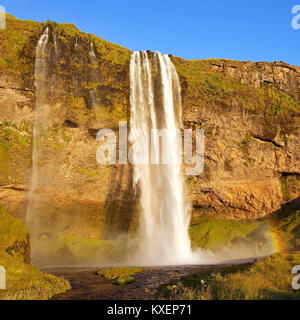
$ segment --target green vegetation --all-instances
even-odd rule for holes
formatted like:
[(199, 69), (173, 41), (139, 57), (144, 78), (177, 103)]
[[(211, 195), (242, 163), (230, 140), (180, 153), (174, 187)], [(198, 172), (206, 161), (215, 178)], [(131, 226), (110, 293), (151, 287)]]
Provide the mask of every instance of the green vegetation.
[[(51, 67), (57, 76), (55, 89), (51, 99), (59, 101), (61, 106), (60, 116), (73, 122), (81, 128), (117, 127), (119, 121), (128, 119), (129, 93), (129, 83), (128, 74), (131, 51), (90, 34), (86, 34), (70, 24), (60, 24), (50, 21), (43, 23), (18, 20), (7, 14), (7, 30), (0, 30), (0, 71), (8, 80), (14, 82), (22, 88), (28, 88), (33, 90), (35, 46), (43, 28), (49, 25), (57, 38), (59, 57)], [(185, 109), (196, 106), (209, 108), (216, 107), (222, 111), (232, 107), (241, 107), (251, 112), (261, 111), (265, 118), (286, 120), (288, 130), (297, 124), (300, 112), (298, 93), (284, 93), (268, 83), (260, 87), (242, 81), (229, 74), (238, 70), (250, 78), (258, 72), (254, 64), (245, 65), (241, 62), (230, 61), (232, 66), (227, 75), (222, 67), (217, 66), (220, 61), (215, 60), (216, 67), (212, 67), (213, 60), (195, 61), (187, 61), (177, 58), (172, 58), (181, 78)], [(252, 265), (240, 266), (184, 279), (180, 282), (162, 290), (162, 295), (169, 294), (181, 298), (188, 294), (195, 298), (226, 298), (251, 299), (262, 298), (295, 297), (286, 285), (289, 280), (286, 271), (290, 266), (290, 261), (298, 262), (299, 254), (279, 254)], [(16, 242), (26, 242), (28, 232), (21, 222), (9, 216), (4, 210), (0, 208), (0, 263), (6, 267), (8, 274), (8, 290), (1, 293), (0, 298), (11, 297), (21, 299), (46, 299), (69, 288), (67, 281), (43, 273), (35, 268), (24, 263), (25, 249), (5, 251)], [(281, 239), (285, 239), (287, 250), (300, 250), (300, 211), (292, 210), (262, 221), (235, 221), (216, 219), (200, 218), (189, 228), (193, 248), (199, 247), (205, 250), (216, 250), (223, 246), (230, 246), (242, 240), (250, 239), (270, 222), (273, 230)], [(92, 234), (96, 237), (79, 236), (75, 230), (63, 232), (44, 232), (34, 236), (32, 241), (33, 249), (42, 262), (52, 260), (53, 264), (71, 263), (90, 263), (103, 260), (107, 261), (111, 258), (123, 260), (124, 254), (123, 247), (110, 240), (99, 239), (90, 229), (84, 231)], [(30, 122), (23, 122), (20, 126), (7, 122), (0, 124), (0, 184), (26, 183), (31, 162), (31, 141), (32, 130)], [(89, 209), (87, 203), (80, 207), (48, 214), (46, 225), (54, 215), (61, 214), (64, 226), (69, 227), (76, 214), (93, 223), (96, 230), (103, 221), (96, 220), (100, 217), (110, 222), (110, 232), (125, 221), (119, 221), (120, 203), (109, 206), (106, 216), (94, 208)], [(71, 139), (68, 129), (54, 127), (42, 134), (40, 142), (43, 150), (55, 157), (55, 151), (60, 152), (63, 147)], [(105, 185), (111, 173), (110, 169), (87, 167), (75, 167), (74, 172), (84, 179), (95, 178)], [(115, 284), (124, 284), (132, 282), (137, 268), (104, 269), (104, 276), (114, 280)], [(286, 201), (292, 199), (293, 191), (299, 182), (299, 176), (283, 175), (280, 180), (282, 193)], [(252, 138), (246, 134), (238, 147), (247, 159)], [(91, 40), (94, 45), (97, 63), (90, 62), (88, 56)], [(97, 107), (91, 107), (91, 89), (97, 93)], [(224, 167), (228, 172), (232, 171), (230, 160), (224, 160)], [(211, 137), (216, 128), (210, 126), (206, 131), (206, 136)], [(188, 183), (197, 185), (197, 177), (189, 177)], [(79, 40), (79, 50), (75, 50), (75, 39)], [(278, 282), (274, 283), (275, 279), (272, 274), (278, 278)], [(49, 45), (53, 47), (53, 36)]]
[(167, 285), (161, 286), (157, 292), (157, 298), (164, 299), (187, 300), (185, 299), (198, 300), (250, 300), (273, 299), (300, 299), (300, 292), (292, 289), (291, 283), (293, 276), (291, 273), (292, 267), (300, 264), (300, 252), (290, 253), (292, 254), (277, 253), (261, 261), (250, 264), (222, 268), (215, 271), (205, 272), (183, 278), (178, 281), (174, 281)]
[(118, 45), (113, 44), (94, 35), (90, 35), (83, 32), (76, 28), (74, 25), (65, 23), (59, 24), (48, 20), (46, 23), (42, 23), (31, 21), (19, 20), (8, 14), (6, 14), (6, 30), (0, 30), (0, 41), (2, 45), (0, 55), (0, 69), (19, 76), (22, 69), (25, 74), (32, 73), (34, 61), (32, 57), (30, 63), (28, 64), (30, 57), (27, 50), (33, 50), (36, 47), (33, 44), (31, 49), (29, 47), (31, 41), (37, 41), (38, 36), (41, 29), (48, 25), (55, 29), (58, 34), (58, 40), (68, 43), (70, 42), (71, 38), (79, 37), (84, 41), (89, 44), (91, 40), (94, 42), (96, 51), (101, 54), (101, 58), (107, 61), (122, 65), (127, 63), (131, 53), (131, 51)]
[[(18, 84), (23, 88), (34, 90), (34, 61), (36, 44), (42, 32), (46, 26), (50, 26), (51, 32), (49, 43), (50, 48), (54, 48), (53, 42), (56, 37), (59, 59), (49, 59), (49, 68), (57, 75), (55, 87), (49, 99), (54, 105), (56, 100), (65, 106), (68, 118), (83, 128), (90, 120), (102, 122), (101, 127), (110, 126), (117, 127), (118, 121), (127, 119), (129, 89), (128, 70), (131, 51), (123, 47), (108, 42), (94, 35), (84, 33), (71, 24), (60, 24), (48, 20), (46, 23), (19, 20), (7, 14), (7, 30), (0, 30), (1, 51), (0, 56), (0, 71), (7, 75), (8, 83), (12, 81)], [(96, 58), (96, 63), (90, 63), (88, 53), (93, 41)], [(90, 93), (90, 89), (94, 89), (98, 106), (92, 106)], [(78, 43), (78, 49), (75, 49), (75, 38)]]
[[(12, 217), (4, 208), (4, 207), (0, 205), (0, 251), (3, 251), (14, 244), (14, 242), (22, 242), (27, 237), (28, 233), (28, 232), (27, 228), (23, 225), (21, 221)], [(24, 259), (24, 256), (19, 256), (18, 258), (22, 260)]]
[(120, 277), (116, 279), (112, 282), (112, 284), (117, 285), (125, 285), (133, 283), (135, 281), (134, 277), (128, 276), (124, 276), (126, 277)]
[(278, 95), (274, 97), (275, 100), (277, 104), (274, 104), (271, 108), (270, 112), (274, 115), (280, 115), (284, 113), (286, 109), (287, 110), (292, 110), (296, 112), (300, 112), (299, 105), (292, 97), (285, 94), (283, 94), (279, 96)]
[(122, 277), (130, 276), (134, 276), (137, 273), (142, 272), (146, 269), (142, 268), (136, 267), (119, 267), (117, 268), (109, 268), (100, 270), (96, 273), (100, 276), (102, 276), (108, 279), (112, 279), (113, 280)]
[(81, 167), (77, 168), (75, 168), (75, 172), (76, 171), (81, 174), (87, 176), (95, 178), (99, 177), (103, 175), (102, 170), (98, 168), (96, 169), (79, 168)]
[(296, 175), (281, 175), (280, 180), (280, 184), (283, 197), (285, 201), (287, 201), (291, 200), (291, 198), (290, 194), (293, 188), (300, 188), (300, 176)]
[(177, 281), (173, 281), (166, 285), (160, 286), (156, 294), (157, 298), (161, 299), (184, 300), (188, 299), (197, 300), (231, 300), (280, 299), (300, 299), (300, 292), (292, 289), (291, 283), (293, 276), (291, 273), (292, 267), (300, 264), (300, 210), (295, 204), (288, 204), (283, 206), (279, 213), (261, 220), (252, 222), (242, 221), (218, 220), (211, 218), (198, 217), (193, 219), (190, 231), (193, 246), (214, 250), (223, 245), (230, 246), (237, 240), (245, 239), (253, 237), (261, 228), (265, 228), (278, 238), (280, 248), (276, 249), (284, 250), (260, 261), (239, 265), (224, 267), (185, 277)]
[(31, 163), (31, 137), (30, 135), (31, 131), (29, 126), (25, 122), (18, 127), (15, 125), (8, 122), (3, 122), (0, 126), (0, 184), (19, 183), (23, 183), (27, 177), (27, 171), (30, 167)]
[[(179, 74), (185, 82), (181, 84), (185, 91), (185, 103), (186, 107), (196, 106), (209, 108), (215, 106), (222, 108), (230, 106), (241, 106), (245, 109), (250, 110), (260, 110), (265, 111), (266, 115), (277, 115), (284, 116), (285, 114), (294, 113), (300, 115), (300, 103), (292, 95), (284, 94), (280, 91), (269, 85), (258, 87), (246, 83), (242, 83), (239, 79), (234, 77), (229, 74), (225, 74), (222, 65), (222, 61), (213, 59), (196, 61), (197, 60), (187, 61), (180, 58), (173, 57), (173, 61)], [(233, 70), (238, 68), (248, 75), (249, 78), (259, 71), (252, 65), (245, 67), (243, 62), (233, 61), (227, 61), (231, 65)], [(212, 61), (219, 65), (215, 70), (212, 66)]]
[(3, 72), (9, 72), (16, 80), (20, 81), (19, 77), (22, 76), (22, 77), (26, 75), (31, 80), (34, 78), (32, 73), (34, 61), (33, 54), (30, 58), (30, 55), (34, 52), (30, 52), (31, 48), (29, 48), (30, 43), (33, 36), (38, 33), (40, 26), (39, 22), (27, 21), (19, 20), (8, 14), (6, 16), (6, 30), (0, 30), (0, 41), (1, 45), (0, 58), (0, 70)]
[[(70, 289), (70, 284), (64, 279), (48, 274), (42, 272), (36, 268), (24, 262), (25, 256), (25, 250), (30, 250), (27, 237), (28, 231), (20, 221), (10, 216), (3, 207), (0, 207), (0, 265), (4, 266), (6, 270), (6, 276), (7, 290), (0, 290), (0, 300), (40, 300), (49, 299), (54, 295), (64, 292)], [(13, 250), (7, 251), (7, 249), (16, 243), (22, 243), (23, 247), (18, 246)]]
[(114, 280), (112, 283), (116, 285), (122, 285), (129, 284), (133, 282), (134, 282), (134, 275), (137, 273), (142, 272), (146, 269), (143, 268), (125, 267), (121, 267), (117, 268), (111, 268), (100, 270), (96, 273), (100, 276), (104, 277), (108, 279)]
[(192, 247), (196, 248), (199, 247), (206, 250), (212, 250), (217, 249), (221, 246), (227, 246), (232, 244), (236, 239), (241, 238), (245, 238), (264, 224), (263, 222), (253, 221), (245, 221), (225, 220), (202, 217), (195, 220), (197, 221), (192, 221), (193, 224), (198, 223), (197, 225), (192, 225), (189, 230)]
[(270, 217), (266, 219), (270, 224), (273, 232), (277, 235), (280, 240), (283, 250), (287, 251), (291, 251), (300, 250), (300, 210), (296, 210), (291, 208), (288, 204), (282, 208), (282, 210), (276, 216)]
[(46, 154), (50, 154), (61, 151), (63, 149), (64, 145), (65, 142), (69, 142), (71, 140), (71, 136), (68, 135), (68, 131), (67, 128), (63, 127), (53, 127), (51, 128), (41, 128), (40, 131), (41, 132), (36, 142), (39, 146), (40, 150), (41, 150)]
[(89, 44), (91, 40), (94, 43), (96, 52), (100, 54), (102, 59), (118, 64), (123, 65), (127, 63), (131, 53), (131, 51), (121, 46), (114, 44), (102, 39), (99, 37), (92, 34), (87, 34), (81, 31), (75, 26), (72, 24), (64, 23), (60, 24), (52, 22), (50, 23), (56, 30), (59, 34), (60, 39), (65, 42), (69, 42), (71, 37), (79, 37), (85, 41)]
[(32, 249), (35, 255), (39, 258), (41, 262), (46, 261), (59, 265), (64, 264), (88, 264), (103, 261), (110, 261), (110, 259), (121, 260), (124, 256), (124, 252), (122, 248), (112, 240), (105, 240), (60, 232), (54, 233), (49, 233), (45, 232), (37, 236), (35, 235), (32, 240)]
[(0, 265), (4, 266), (6, 270), (7, 290), (1, 290), (0, 295), (0, 300), (46, 300), (58, 294), (66, 291), (71, 288), (67, 280), (53, 276), (54, 275), (47, 274), (30, 265), (24, 263), (15, 259), (8, 254), (0, 250)]

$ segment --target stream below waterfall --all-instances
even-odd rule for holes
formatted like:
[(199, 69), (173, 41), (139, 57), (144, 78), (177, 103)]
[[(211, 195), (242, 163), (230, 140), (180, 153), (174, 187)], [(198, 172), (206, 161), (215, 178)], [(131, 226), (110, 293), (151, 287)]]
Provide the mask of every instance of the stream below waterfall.
[(70, 283), (72, 288), (68, 291), (53, 297), (52, 300), (148, 300), (155, 299), (155, 294), (157, 289), (160, 285), (165, 284), (173, 280), (177, 280), (185, 276), (202, 272), (215, 270), (235, 264), (250, 262), (250, 260), (243, 260), (230, 263), (215, 265), (197, 265), (175, 266), (152, 267), (148, 267), (142, 272), (136, 274), (134, 283), (126, 285), (113, 285), (111, 280), (102, 277), (97, 275), (97, 271), (102, 268), (88, 267), (61, 267), (44, 269), (42, 270), (57, 276), (66, 278)]

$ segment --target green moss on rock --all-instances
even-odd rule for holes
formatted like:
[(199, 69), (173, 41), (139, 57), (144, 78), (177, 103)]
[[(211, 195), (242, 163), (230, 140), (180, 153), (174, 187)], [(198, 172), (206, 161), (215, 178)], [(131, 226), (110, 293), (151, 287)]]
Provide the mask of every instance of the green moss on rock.
[(28, 171), (31, 165), (31, 141), (30, 130), (28, 133), (28, 126), (24, 126), (18, 127), (13, 124), (6, 122), (0, 124), (0, 184), (8, 184), (13, 183), (17, 184), (26, 182)]
[(0, 206), (0, 264), (6, 269), (6, 280), (7, 286), (6, 290), (0, 290), (0, 300), (46, 300), (57, 294), (64, 292), (71, 288), (67, 280), (47, 274), (28, 264), (28, 254), (30, 254), (30, 248), (28, 232), (27, 228), (18, 220), (10, 216), (4, 208)]
[(85, 264), (86, 265), (110, 261), (122, 261), (124, 254), (123, 248), (119, 244), (112, 240), (106, 240), (88, 237), (65, 233), (51, 233), (45, 232), (39, 235), (35, 235), (32, 240), (32, 249), (38, 263), (43, 265), (45, 262), (49, 265), (79, 264), (81, 265)]
[(105, 278), (114, 280), (115, 279), (129, 277), (133, 276), (136, 274), (145, 270), (144, 268), (136, 267), (119, 267), (117, 268), (108, 268), (100, 270), (96, 273), (100, 276), (105, 277)]
[[(29, 256), (30, 254), (30, 245), (28, 239), (28, 232), (27, 228), (23, 225), (21, 221), (12, 217), (4, 208), (3, 206), (0, 206), (0, 251), (4, 252), (9, 248), (13, 247), (15, 243), (24, 243), (28, 246)], [(17, 260), (24, 262), (26, 253), (24, 252), (10, 252), (10, 255), (14, 257)]]
[(187, 61), (173, 56), (172, 60), (179, 74), (184, 94), (183, 96), (184, 104), (188, 109), (193, 106), (210, 108), (217, 107), (223, 109), (227, 106), (240, 107), (250, 111), (263, 111), (268, 116), (278, 116), (283, 117), (288, 114), (300, 115), (300, 102), (297, 98), (297, 92), (296, 94), (291, 87), (291, 93), (286, 93), (272, 85), (262, 85), (258, 87), (246, 81), (242, 81), (238, 76), (234, 76), (228, 72), (226, 73), (224, 68), (238, 70), (246, 77), (250, 78), (262, 71), (254, 67), (256, 63), (222, 60), (199, 60)]
[(245, 238), (260, 227), (262, 223), (255, 221), (252, 222), (246, 221), (222, 220), (218, 219), (207, 219), (204, 217), (197, 220), (197, 225), (190, 226), (189, 232), (191, 240), (192, 247), (196, 248), (199, 247), (206, 250), (212, 250), (217, 249), (223, 246), (229, 246), (233, 243), (235, 239), (241, 238)]

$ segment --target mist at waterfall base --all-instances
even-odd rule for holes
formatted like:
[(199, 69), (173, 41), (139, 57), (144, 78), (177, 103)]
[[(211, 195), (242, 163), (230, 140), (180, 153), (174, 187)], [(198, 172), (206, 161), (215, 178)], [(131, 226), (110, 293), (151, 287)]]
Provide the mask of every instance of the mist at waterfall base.
[[(88, 265), (107, 266), (144, 266), (183, 265), (217, 263), (233, 260), (264, 256), (272, 253), (271, 246), (261, 246), (255, 237), (264, 238), (265, 230), (244, 242), (221, 248), (215, 251), (192, 249), (189, 234), (189, 227), (191, 216), (191, 207), (187, 199), (184, 183), (183, 169), (181, 163), (181, 140), (177, 137), (178, 129), (183, 129), (180, 86), (178, 76), (169, 56), (158, 53), (134, 52), (131, 57), (130, 68), (130, 97), (131, 103), (130, 134), (129, 138), (133, 146), (131, 155), (135, 161), (133, 172), (134, 186), (136, 193), (140, 196), (139, 229), (137, 235), (115, 234), (111, 232), (111, 236), (114, 240), (114, 245), (122, 254), (117, 257), (113, 255), (105, 259), (101, 258), (102, 249), (96, 250), (93, 259), (89, 260)], [(40, 149), (42, 134), (47, 128), (47, 117), (50, 106), (46, 103), (49, 93), (49, 72), (48, 62), (49, 56), (58, 54), (58, 48), (55, 41), (52, 54), (48, 47), (50, 30), (47, 26), (38, 42), (36, 50), (35, 75), (36, 101), (33, 137), (32, 173), (28, 197), (27, 222), (33, 239), (41, 236), (40, 217), (44, 208), (38, 192), (45, 186), (44, 176), (47, 170), (41, 171), (39, 163), (43, 162), (43, 154)], [(158, 163), (154, 165), (152, 161), (140, 162), (149, 164), (138, 164), (139, 159), (149, 158), (152, 153), (160, 156), (160, 140), (155, 140), (144, 144), (142, 148), (134, 148), (134, 142), (151, 136), (151, 129), (167, 129), (166, 141), (168, 164)], [(32, 251), (33, 263), (41, 265), (39, 253), (33, 244)], [(96, 56), (94, 47), (91, 41), (89, 54), (91, 62), (95, 62)], [(96, 105), (97, 93), (94, 89), (90, 92), (93, 105)], [(69, 265), (68, 259), (63, 257), (59, 265), (65, 266)], [(88, 263), (79, 261), (77, 265), (84, 265)], [(75, 215), (72, 223), (76, 223)], [(51, 259), (45, 263), (51, 264)], [(142, 129), (143, 135), (139, 136)], [(265, 237), (266, 243), (269, 237)]]

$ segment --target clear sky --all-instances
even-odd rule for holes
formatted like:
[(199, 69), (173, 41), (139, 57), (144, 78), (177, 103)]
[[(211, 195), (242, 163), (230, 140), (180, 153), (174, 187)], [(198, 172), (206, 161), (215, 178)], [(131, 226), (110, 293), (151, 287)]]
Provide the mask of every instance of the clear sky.
[(0, 5), (5, 6), (7, 12), (21, 19), (28, 19), (43, 22), (49, 19), (60, 23), (65, 22), (73, 23), (83, 31), (95, 34), (111, 42), (122, 45), (133, 50), (157, 50), (163, 53), (168, 53), (188, 59), (221, 58), (239, 60), (266, 61), (283, 61), (300, 66), (300, 30), (294, 30), (291, 25), (292, 16), (292, 6), (300, 4), (300, 0), (180, 0), (121, 0), (87, 0), (83, 1), (69, 0), (0, 0)]

